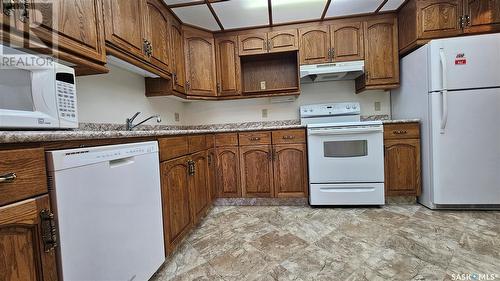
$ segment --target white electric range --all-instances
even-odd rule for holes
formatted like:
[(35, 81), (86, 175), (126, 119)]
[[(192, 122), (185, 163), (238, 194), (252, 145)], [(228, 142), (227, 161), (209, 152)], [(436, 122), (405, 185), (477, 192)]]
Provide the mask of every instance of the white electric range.
[(374, 121), (360, 122), (360, 103), (331, 103), (301, 106), (300, 109), (301, 123), (307, 125), (310, 205), (384, 205), (384, 161), (383, 138), (383, 126), (381, 121)]

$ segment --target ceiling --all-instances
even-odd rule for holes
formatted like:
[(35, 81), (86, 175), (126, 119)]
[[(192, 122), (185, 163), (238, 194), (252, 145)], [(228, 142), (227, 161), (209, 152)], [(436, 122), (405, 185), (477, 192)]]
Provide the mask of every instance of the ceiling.
[(405, 0), (200, 0), (164, 0), (167, 5), (177, 16), (184, 23), (208, 30), (215, 31), (256, 27), (304, 21), (319, 20), (336, 17), (340, 17), (371, 13), (391, 11), (395, 10), (404, 3)]

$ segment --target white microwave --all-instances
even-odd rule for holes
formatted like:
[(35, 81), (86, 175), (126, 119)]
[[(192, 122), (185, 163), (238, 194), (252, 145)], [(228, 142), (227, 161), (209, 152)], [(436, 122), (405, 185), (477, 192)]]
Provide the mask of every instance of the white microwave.
[(0, 45), (0, 129), (41, 129), (78, 128), (77, 100), (74, 69), (56, 62), (50, 58), (29, 54), (16, 49)]

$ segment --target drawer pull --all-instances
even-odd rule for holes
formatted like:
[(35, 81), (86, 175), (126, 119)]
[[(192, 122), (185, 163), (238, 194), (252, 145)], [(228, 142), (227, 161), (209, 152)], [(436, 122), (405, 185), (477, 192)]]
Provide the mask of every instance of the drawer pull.
[(262, 139), (259, 137), (252, 137), (248, 139), (251, 141), (258, 141)]
[(57, 245), (57, 233), (56, 224), (54, 218), (54, 214), (48, 210), (44, 209), (40, 211), (40, 213), (42, 232), (42, 239), (44, 246), (44, 250), (45, 252), (49, 252), (54, 249)]
[(407, 134), (407, 131), (405, 130), (397, 130), (393, 131), (393, 134), (399, 135), (403, 134)]
[(0, 177), (0, 183), (10, 183), (16, 180), (17, 177), (15, 173), (10, 173), (2, 175)]
[(282, 138), (285, 140), (290, 140), (296, 138), (293, 136), (283, 136)]

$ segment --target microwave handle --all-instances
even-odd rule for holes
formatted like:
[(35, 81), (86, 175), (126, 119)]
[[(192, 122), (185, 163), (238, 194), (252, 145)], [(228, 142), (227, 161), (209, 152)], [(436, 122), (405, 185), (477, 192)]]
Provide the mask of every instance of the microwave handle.
[(381, 127), (379, 128), (372, 128), (368, 129), (364, 128), (360, 128), (338, 129), (309, 129), (308, 132), (309, 135), (333, 135), (354, 134), (358, 134), (375, 133), (379, 133), (383, 132), (383, 128)]

